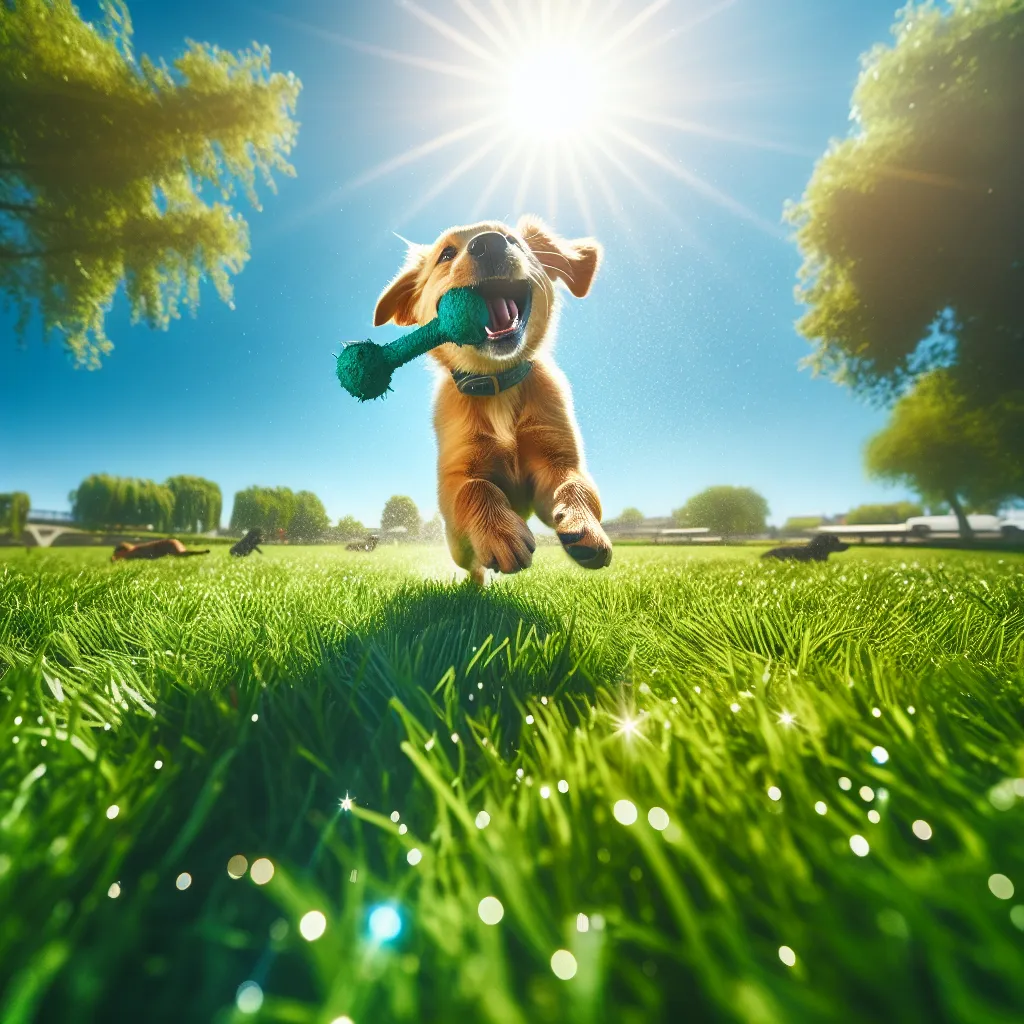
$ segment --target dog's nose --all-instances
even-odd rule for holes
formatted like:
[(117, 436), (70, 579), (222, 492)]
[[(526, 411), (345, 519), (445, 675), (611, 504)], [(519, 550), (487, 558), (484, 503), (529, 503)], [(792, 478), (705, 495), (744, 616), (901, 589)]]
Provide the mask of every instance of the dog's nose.
[(509, 244), (504, 234), (496, 231), (481, 232), (471, 239), (467, 247), (469, 254), (477, 258), (482, 258), (486, 256), (495, 257), (503, 256)]

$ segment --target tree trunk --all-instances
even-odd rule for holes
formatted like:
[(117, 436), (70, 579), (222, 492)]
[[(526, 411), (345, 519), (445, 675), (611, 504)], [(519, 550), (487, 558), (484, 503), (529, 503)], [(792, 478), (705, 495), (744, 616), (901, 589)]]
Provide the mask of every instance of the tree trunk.
[(968, 520), (967, 516), (956, 494), (952, 493), (946, 497), (949, 504), (957, 519), (961, 539), (969, 540), (973, 538), (973, 532)]

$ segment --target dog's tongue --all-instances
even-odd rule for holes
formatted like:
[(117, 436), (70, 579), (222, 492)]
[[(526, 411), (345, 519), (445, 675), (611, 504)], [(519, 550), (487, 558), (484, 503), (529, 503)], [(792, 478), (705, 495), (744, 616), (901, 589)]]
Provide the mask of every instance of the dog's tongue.
[(498, 296), (486, 299), (490, 317), (490, 323), (489, 328), (492, 333), (501, 333), (511, 328), (518, 314), (518, 309), (514, 300)]

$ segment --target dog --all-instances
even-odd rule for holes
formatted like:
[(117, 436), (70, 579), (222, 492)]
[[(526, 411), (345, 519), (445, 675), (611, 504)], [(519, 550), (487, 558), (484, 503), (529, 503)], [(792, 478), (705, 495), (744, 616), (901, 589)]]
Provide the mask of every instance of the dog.
[(761, 558), (773, 558), (781, 560), (816, 561), (826, 562), (830, 553), (848, 550), (849, 545), (843, 543), (835, 536), (831, 534), (818, 534), (806, 545), (783, 546), (769, 550), (763, 554)]
[(251, 529), (237, 542), (230, 549), (230, 555), (237, 557), (246, 557), (254, 551), (262, 555), (262, 551), (258, 545), (263, 541), (260, 529)]
[(560, 302), (555, 285), (561, 281), (575, 298), (588, 295), (603, 253), (594, 239), (563, 240), (537, 217), (524, 216), (514, 229), (496, 220), (445, 230), (432, 245), (411, 245), (404, 267), (379, 296), (373, 324), (424, 325), (436, 317), (439, 298), (453, 287), (472, 287), (485, 299), (490, 315), (486, 340), (481, 346), (442, 344), (431, 353), (443, 371), (435, 397), (434, 423), (438, 449), (438, 497), (452, 559), (480, 585), (486, 581), (487, 569), (512, 574), (530, 566), (536, 543), (526, 521), (532, 513), (556, 532), (566, 552), (583, 568), (598, 569), (610, 564), (613, 548), (601, 525), (601, 504), (597, 489), (585, 469), (583, 447), (573, 411), (569, 384), (551, 356)]
[(360, 551), (371, 552), (375, 549), (379, 542), (379, 536), (372, 535), (363, 540), (350, 542), (346, 546), (346, 550), (351, 551)]
[(142, 559), (151, 560), (169, 556), (176, 557), (186, 557), (209, 554), (209, 549), (201, 550), (187, 550), (180, 540), (172, 538), (164, 538), (138, 544), (133, 544), (125, 542), (117, 546), (111, 557), (111, 561), (116, 562), (121, 560)]

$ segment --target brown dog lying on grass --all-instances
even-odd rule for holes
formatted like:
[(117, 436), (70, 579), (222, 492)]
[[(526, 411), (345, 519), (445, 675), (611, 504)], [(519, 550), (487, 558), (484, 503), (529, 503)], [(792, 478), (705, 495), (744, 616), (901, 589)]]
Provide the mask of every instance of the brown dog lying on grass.
[(602, 251), (593, 239), (564, 240), (535, 217), (523, 217), (514, 229), (498, 221), (448, 229), (431, 245), (411, 246), (405, 267), (379, 297), (374, 324), (423, 325), (435, 318), (440, 297), (454, 287), (472, 287), (486, 300), (490, 315), (487, 341), (479, 346), (444, 344), (431, 353), (446, 371), (436, 394), (434, 419), (438, 445), (439, 504), (452, 557), (478, 583), (484, 583), (488, 569), (512, 574), (531, 565), (536, 542), (525, 521), (533, 514), (556, 531), (566, 552), (583, 567), (597, 569), (611, 562), (612, 546), (601, 526), (601, 503), (595, 487), (585, 470), (582, 445), (574, 415), (568, 382), (551, 357), (558, 308), (555, 283), (561, 280), (578, 299), (588, 294)]
[(138, 544), (123, 543), (117, 546), (111, 557), (114, 562), (122, 560), (139, 559), (151, 560), (169, 556), (176, 557), (185, 557), (208, 554), (210, 549), (200, 550), (187, 550), (180, 540), (172, 538), (164, 538)]
[(840, 542), (838, 538), (831, 534), (818, 534), (807, 545), (782, 546), (765, 552), (761, 557), (783, 560), (813, 561), (826, 561), (830, 553), (848, 550), (849, 545)]

